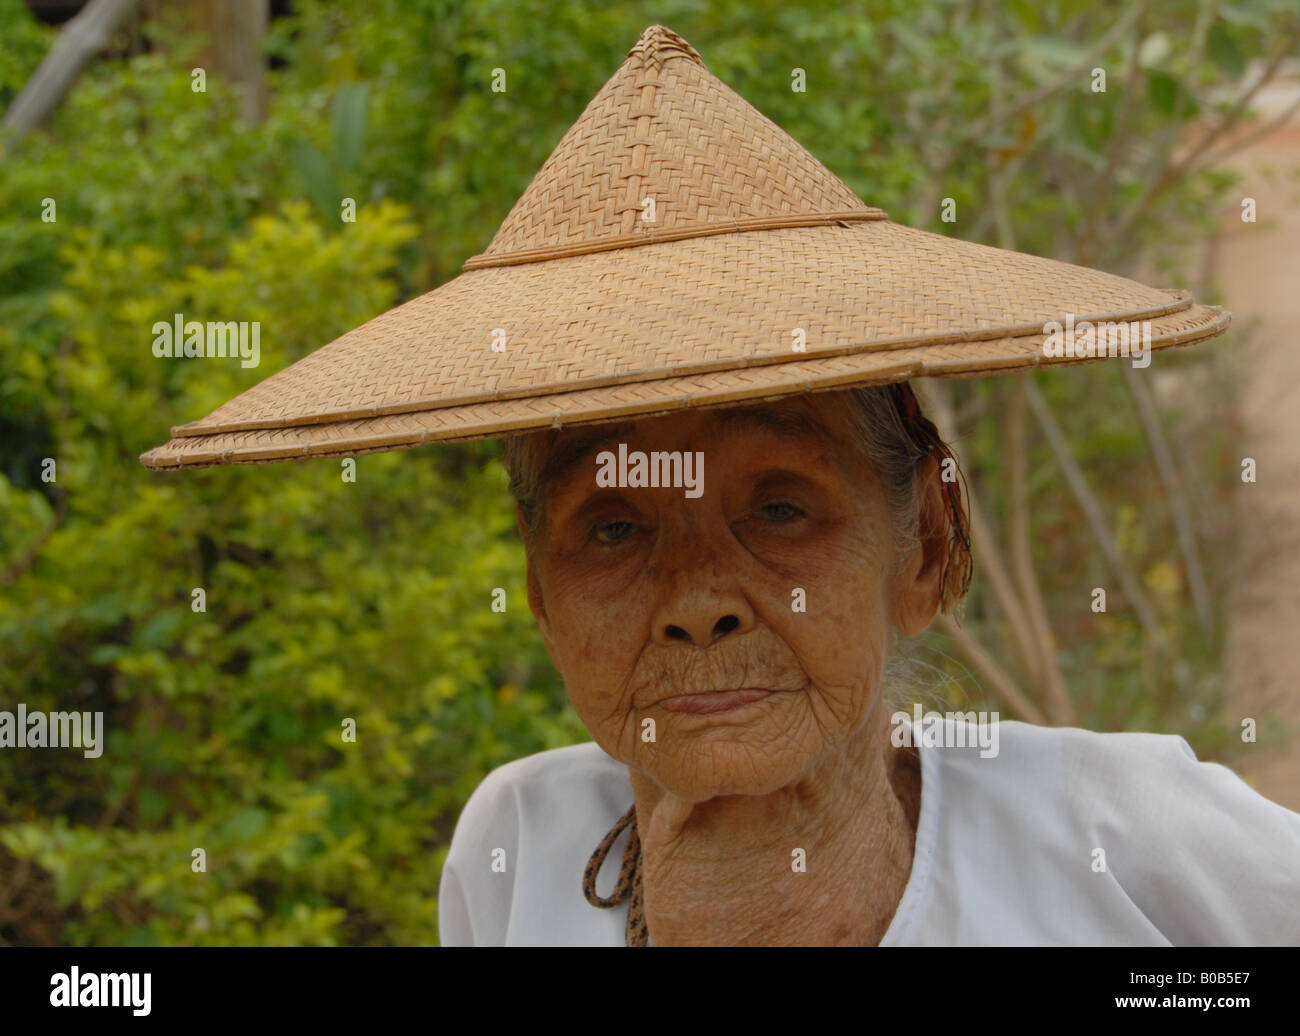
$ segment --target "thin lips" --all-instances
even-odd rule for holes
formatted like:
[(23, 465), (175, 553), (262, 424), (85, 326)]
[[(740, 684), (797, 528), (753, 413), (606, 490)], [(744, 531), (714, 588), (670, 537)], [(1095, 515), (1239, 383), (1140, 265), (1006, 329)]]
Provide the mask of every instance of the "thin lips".
[(695, 691), (671, 695), (658, 700), (657, 704), (664, 701), (682, 699), (714, 694), (721, 694), (748, 691), (759, 691), (767, 693), (778, 693), (787, 689), (777, 688), (769, 688), (749, 686), (735, 688), (711, 689), (700, 691)]

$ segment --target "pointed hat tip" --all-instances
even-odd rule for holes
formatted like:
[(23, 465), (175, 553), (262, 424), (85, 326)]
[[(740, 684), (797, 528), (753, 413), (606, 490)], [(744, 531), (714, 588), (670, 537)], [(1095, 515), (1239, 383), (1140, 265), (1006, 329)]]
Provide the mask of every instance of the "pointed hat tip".
[(667, 27), (656, 24), (648, 27), (628, 53), (629, 58), (640, 56), (643, 60), (656, 65), (675, 57), (685, 57), (704, 68), (704, 64), (700, 55), (687, 41)]

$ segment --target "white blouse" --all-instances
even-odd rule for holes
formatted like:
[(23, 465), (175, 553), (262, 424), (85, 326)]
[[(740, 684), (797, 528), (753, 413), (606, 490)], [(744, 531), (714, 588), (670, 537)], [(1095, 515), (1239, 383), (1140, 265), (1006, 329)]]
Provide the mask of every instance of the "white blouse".
[[(983, 759), (980, 749), (919, 746), (922, 778), (921, 807), (911, 873), (898, 909), (879, 945), (1300, 945), (1300, 816), (1264, 798), (1223, 765), (1199, 762), (1183, 737), (1137, 733), (1099, 733), (1005, 721), (1000, 724), (998, 755)], [(494, 769), (475, 790), (458, 821), (441, 878), (439, 912), (442, 945), (623, 945), (627, 905), (602, 910), (587, 903), (582, 891), (582, 873), (596, 845), (634, 802), (627, 769), (592, 742), (533, 755)], [(598, 892), (608, 896), (616, 877), (625, 837), (620, 835), (598, 879)]]

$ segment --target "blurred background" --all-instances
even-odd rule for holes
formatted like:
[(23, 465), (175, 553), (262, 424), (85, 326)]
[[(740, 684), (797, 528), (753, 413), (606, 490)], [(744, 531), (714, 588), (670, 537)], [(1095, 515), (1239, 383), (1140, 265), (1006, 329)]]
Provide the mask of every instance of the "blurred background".
[[(439, 286), (484, 246), (548, 153), (652, 21), (683, 34), (718, 75), (896, 222), (1181, 287), (1234, 311), (1227, 337), (1157, 355), (1145, 371), (1120, 363), (922, 386), (926, 404), (959, 450), (974, 509), (975, 580), (963, 619), (901, 645), (907, 691), (928, 706), (997, 709), (1005, 719), (1177, 734), (1278, 802), (1300, 810), (1300, 355), (1295, 344), (1300, 292), (1300, 13), (1292, 0), (779, 3), (757, 0), (640, 4), (481, 0), (0, 0), (0, 709), (103, 711), (103, 756), (62, 749), (0, 750), (0, 945), (372, 945), (436, 943), (438, 875), (459, 809), (489, 769), (526, 754), (586, 739), (527, 613), (522, 553), (494, 440), (361, 457), (351, 484), (332, 460), (168, 474), (146, 472), (137, 456), (218, 404), (396, 303)], [(152, 356), (152, 324), (176, 314), (261, 323), (261, 366), (173, 363)], [(341, 719), (356, 720), (357, 742), (341, 742)], [(807, 91), (791, 90), (793, 68), (806, 70)]]

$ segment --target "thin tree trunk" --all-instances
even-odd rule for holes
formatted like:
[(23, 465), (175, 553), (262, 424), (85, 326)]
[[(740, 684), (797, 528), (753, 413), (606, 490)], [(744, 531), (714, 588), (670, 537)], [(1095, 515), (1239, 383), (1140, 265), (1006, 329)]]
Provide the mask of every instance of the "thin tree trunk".
[[(1038, 649), (1029, 633), (1030, 625), (1003, 560), (1003, 554), (974, 491), (969, 494), (968, 507), (973, 553), (980, 571), (987, 575), (993, 595), (1006, 620), (1012, 641), (1019, 651), (1024, 671), (1033, 686), (1038, 686), (1042, 679)], [(945, 386), (923, 381), (917, 388), (945, 441), (952, 442), (956, 439), (955, 420)]]
[(267, 118), (268, 94), (261, 43), (266, 33), (269, 15), (269, 0), (194, 0), (192, 11), (198, 22), (196, 27), (209, 38), (202, 59), (221, 77), (242, 87), (242, 118), (250, 126), (258, 126)]
[(1083, 475), (1049, 406), (1035, 385), (1031, 383), (1026, 386), (1026, 398), (1061, 465), (1067, 481), (1083, 511), (1090, 527), (1115, 577), (1151, 643), (1162, 644), (1165, 640), (1154, 611), (1125, 562), (1117, 543), (1110, 531), (1100, 505)]
[(1009, 527), (1008, 550), (1013, 578), (1026, 605), (1026, 611), (1040, 656), (1040, 667), (1045, 686), (1048, 714), (1056, 725), (1071, 725), (1074, 720), (1073, 707), (1056, 654), (1056, 643), (1033, 564), (1027, 481), (1027, 449), (1025, 443), (1025, 375), (1011, 375), (1005, 387), (1008, 396), (1006, 422), (1009, 477)]
[(971, 634), (960, 627), (948, 616), (940, 616), (937, 623), (943, 633), (950, 637), (990, 685), (996, 699), (1026, 721), (1041, 725), (1048, 725), (1048, 719), (995, 661), (992, 656)]
[(1186, 565), (1189, 587), (1202, 629), (1208, 635), (1211, 631), (1211, 605), (1209, 593), (1201, 565), (1188, 503), (1184, 493), (1181, 474), (1162, 430), (1156, 405), (1149, 388), (1129, 365), (1123, 365), (1123, 373), (1140, 415), (1170, 507), (1181, 551)]
[(63, 101), (79, 74), (92, 58), (106, 47), (117, 29), (136, 7), (140, 0), (92, 0), (66, 24), (53, 46), (4, 115), (2, 126), (12, 133), (7, 146), (12, 151), (26, 134), (43, 125)]

